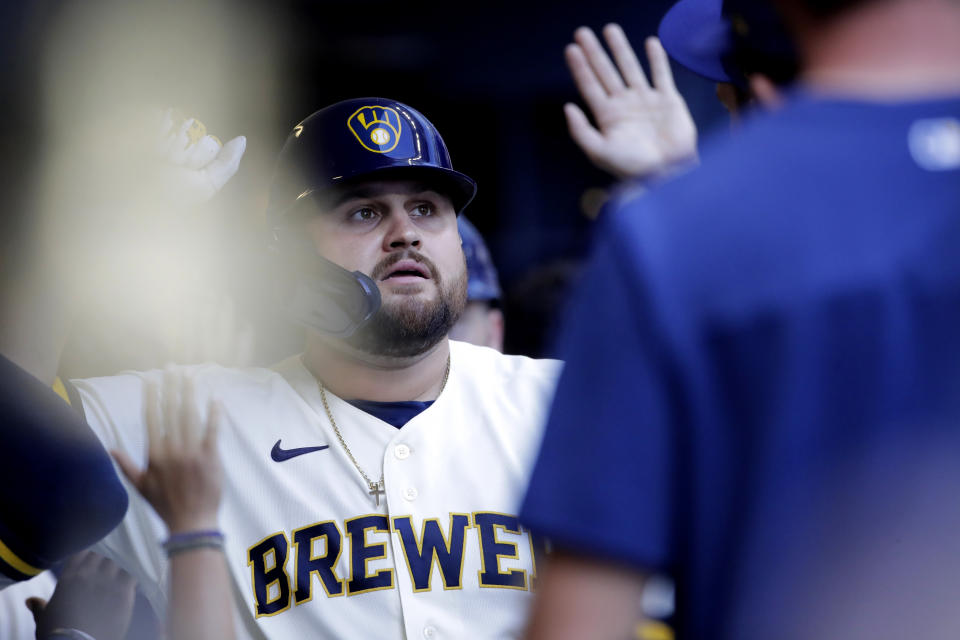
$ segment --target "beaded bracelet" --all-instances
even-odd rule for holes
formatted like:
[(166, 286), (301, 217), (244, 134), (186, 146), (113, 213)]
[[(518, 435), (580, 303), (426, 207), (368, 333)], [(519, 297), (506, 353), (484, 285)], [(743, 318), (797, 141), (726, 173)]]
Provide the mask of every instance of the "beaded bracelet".
[(168, 557), (172, 556), (178, 553), (200, 548), (204, 548), (223, 549), (224, 536), (220, 531), (214, 530), (199, 531), (172, 534), (162, 545)]

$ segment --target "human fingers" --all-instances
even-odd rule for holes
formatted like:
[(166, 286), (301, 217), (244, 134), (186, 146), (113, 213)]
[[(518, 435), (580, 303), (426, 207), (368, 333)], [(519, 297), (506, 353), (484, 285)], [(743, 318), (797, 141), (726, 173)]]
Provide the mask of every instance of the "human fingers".
[(219, 190), (237, 171), (246, 147), (246, 136), (238, 136), (225, 144), (215, 158), (203, 169), (215, 190)]
[(128, 480), (139, 490), (143, 476), (143, 472), (126, 453), (120, 450), (111, 450), (110, 454), (119, 466), (121, 471)]
[(170, 133), (160, 139), (159, 150), (161, 155), (172, 161), (177, 154), (186, 148), (189, 140), (187, 131), (194, 125), (194, 119), (188, 119), (178, 120), (174, 119), (174, 124)]
[(136, 581), (121, 566), (105, 556), (97, 554), (97, 572), (104, 577), (104, 579), (119, 589), (125, 589), (132, 585)]
[(217, 400), (211, 399), (208, 404), (207, 419), (207, 425), (203, 440), (203, 447), (206, 452), (211, 454), (216, 451), (217, 443), (224, 418), (224, 411), (222, 403)]
[(65, 566), (62, 576), (71, 573), (87, 576), (94, 572), (98, 571), (101, 561), (103, 557), (92, 551), (87, 550), (73, 555)]
[(194, 146), (207, 135), (207, 131), (205, 125), (200, 121), (194, 118), (187, 120), (181, 128), (174, 142), (168, 159), (172, 163), (179, 166), (185, 166), (187, 158)]
[(183, 160), (183, 166), (188, 169), (196, 170), (206, 166), (216, 157), (223, 145), (216, 136), (210, 135), (205, 135), (186, 149)]
[(600, 83), (594, 71), (587, 61), (582, 48), (576, 44), (569, 44), (565, 50), (565, 58), (579, 92), (588, 106), (595, 115), (602, 110), (609, 96)]
[(677, 91), (674, 81), (670, 65), (668, 56), (658, 38), (654, 37), (648, 37), (645, 43), (647, 54), (651, 69), (651, 74), (654, 86), (660, 91), (673, 92)]
[(629, 87), (640, 89), (650, 89), (649, 83), (633, 48), (630, 44), (623, 29), (617, 24), (607, 24), (603, 31), (607, 43), (613, 55), (621, 74)]
[(601, 133), (593, 127), (581, 109), (576, 104), (568, 103), (563, 106), (569, 132), (575, 143), (586, 153), (588, 157), (592, 158), (601, 150), (603, 143), (603, 138)]
[(579, 27), (574, 34), (575, 42), (580, 45), (591, 67), (606, 91), (611, 94), (624, 90), (623, 80), (616, 68), (592, 30), (587, 27)]
[(180, 445), (178, 429), (178, 424), (180, 420), (180, 382), (178, 374), (172, 367), (167, 367), (163, 373), (162, 397), (163, 429), (163, 440), (168, 451), (177, 449)]
[(145, 400), (148, 449), (147, 458), (162, 454), (165, 450), (164, 441), (164, 428), (159, 384), (153, 380), (146, 383)]
[(137, 583), (136, 579), (128, 572), (118, 565), (114, 565), (114, 571), (115, 579), (120, 589), (126, 590), (135, 588)]
[(194, 381), (192, 377), (184, 374), (180, 376), (179, 384), (180, 396), (180, 404), (179, 419), (176, 426), (179, 444), (183, 447), (192, 450), (199, 441), (200, 423), (196, 405), (196, 398)]

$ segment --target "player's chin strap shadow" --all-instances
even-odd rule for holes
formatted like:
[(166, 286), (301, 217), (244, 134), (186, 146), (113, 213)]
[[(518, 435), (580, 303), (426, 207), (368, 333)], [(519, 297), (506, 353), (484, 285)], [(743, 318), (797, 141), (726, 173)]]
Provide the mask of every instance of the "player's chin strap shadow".
[(352, 272), (318, 255), (312, 245), (301, 236), (294, 236), (290, 229), (274, 228), (270, 247), (276, 258), (282, 262), (285, 272), (293, 278), (285, 300), (286, 309), (291, 318), (308, 328), (336, 337), (349, 337), (370, 320), (381, 306), (381, 296), (376, 283), (368, 276), (358, 271)]

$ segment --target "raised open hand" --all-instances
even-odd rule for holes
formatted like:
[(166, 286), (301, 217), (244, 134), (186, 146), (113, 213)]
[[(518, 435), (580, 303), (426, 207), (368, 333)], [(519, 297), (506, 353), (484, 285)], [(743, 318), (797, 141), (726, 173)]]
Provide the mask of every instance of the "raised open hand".
[(201, 417), (196, 402), (193, 381), (183, 374), (169, 370), (164, 372), (163, 385), (148, 383), (146, 390), (146, 422), (149, 446), (147, 468), (142, 470), (122, 451), (112, 452), (123, 473), (163, 519), (172, 533), (217, 529), (218, 511), (221, 496), (223, 471), (216, 447), (218, 426), (222, 415), (219, 403), (213, 402), (208, 405), (206, 422)]
[(576, 84), (596, 123), (595, 128), (580, 108), (571, 102), (564, 106), (571, 136), (596, 166), (620, 178), (639, 177), (660, 172), (671, 165), (696, 158), (697, 130), (683, 97), (678, 92), (674, 83), (667, 55), (658, 39), (653, 37), (646, 39), (646, 49), (651, 68), (653, 84), (649, 83), (633, 49), (620, 25), (610, 24), (602, 31), (616, 62), (616, 67), (591, 29), (583, 26), (575, 31), (574, 42), (566, 46), (565, 57)]
[(162, 185), (167, 189), (165, 196), (174, 204), (188, 206), (201, 204), (211, 199), (229, 180), (237, 171), (246, 147), (246, 137), (238, 136), (223, 145), (216, 136), (208, 134), (206, 128), (200, 121), (193, 118), (183, 118), (177, 111), (168, 108), (159, 113), (159, 127), (156, 149), (163, 163)]

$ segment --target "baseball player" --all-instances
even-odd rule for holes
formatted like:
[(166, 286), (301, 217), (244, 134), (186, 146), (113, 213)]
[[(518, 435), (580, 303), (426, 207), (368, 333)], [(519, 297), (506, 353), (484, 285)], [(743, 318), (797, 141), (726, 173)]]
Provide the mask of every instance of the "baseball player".
[[(268, 203), (274, 250), (288, 265), (289, 312), (309, 328), (305, 351), (270, 369), (227, 369), (210, 364), (183, 369), (192, 382), (190, 399), (165, 387), (158, 405), (167, 419), (180, 402), (205, 422), (208, 403), (215, 399), (224, 409), (219, 449), (225, 472), (222, 505), (215, 521), (203, 522), (201, 531), (173, 531), (178, 543), (186, 533), (222, 545), (236, 601), (236, 631), (242, 637), (315, 637), (500, 638), (519, 635), (537, 578), (538, 543), (517, 521), (516, 510), (526, 482), (558, 366), (449, 340), (447, 335), (466, 302), (467, 274), (456, 218), (476, 192), (474, 180), (454, 170), (441, 136), (423, 115), (406, 105), (379, 97), (344, 101), (318, 111), (294, 127), (280, 155)], [(121, 453), (129, 469), (144, 469), (147, 447), (145, 389), (163, 378), (159, 371), (73, 381), (89, 423), (108, 447)], [(134, 497), (126, 519), (97, 548), (135, 576), (159, 611), (167, 607), (167, 555), (159, 543), (168, 535), (163, 522), (143, 500)]]
[(736, 20), (736, 13), (730, 10), (731, 4), (721, 0), (684, 0), (674, 4), (661, 20), (658, 32), (664, 47), (674, 60), (700, 76), (717, 83), (717, 95), (736, 122), (741, 111), (754, 102), (769, 108), (781, 102), (780, 92), (795, 81), (798, 73), (798, 53), (781, 20), (774, 10), (759, 2), (755, 9), (751, 29), (744, 29), (744, 23)]
[[(735, 138), (704, 145), (700, 167), (639, 198), (626, 196), (611, 207), (566, 324), (563, 372), (521, 519), (555, 543), (529, 630), (529, 638), (623, 638), (633, 626), (643, 579), (656, 571), (675, 576), (678, 638), (798, 638), (955, 637), (957, 630), (957, 510), (960, 353), (957, 242), (960, 224), (960, 5), (949, 0), (783, 0), (779, 6), (802, 56), (801, 80), (779, 110), (752, 118)], [(728, 2), (729, 13), (746, 33), (761, 28), (756, 2)]]
[(457, 222), (467, 266), (468, 277), (467, 290), (467, 303), (460, 318), (451, 330), (450, 337), (456, 340), (493, 348), (503, 352), (504, 330), (504, 316), (501, 310), (502, 294), (495, 266), (481, 234), (476, 228), (464, 215), (459, 215)]

